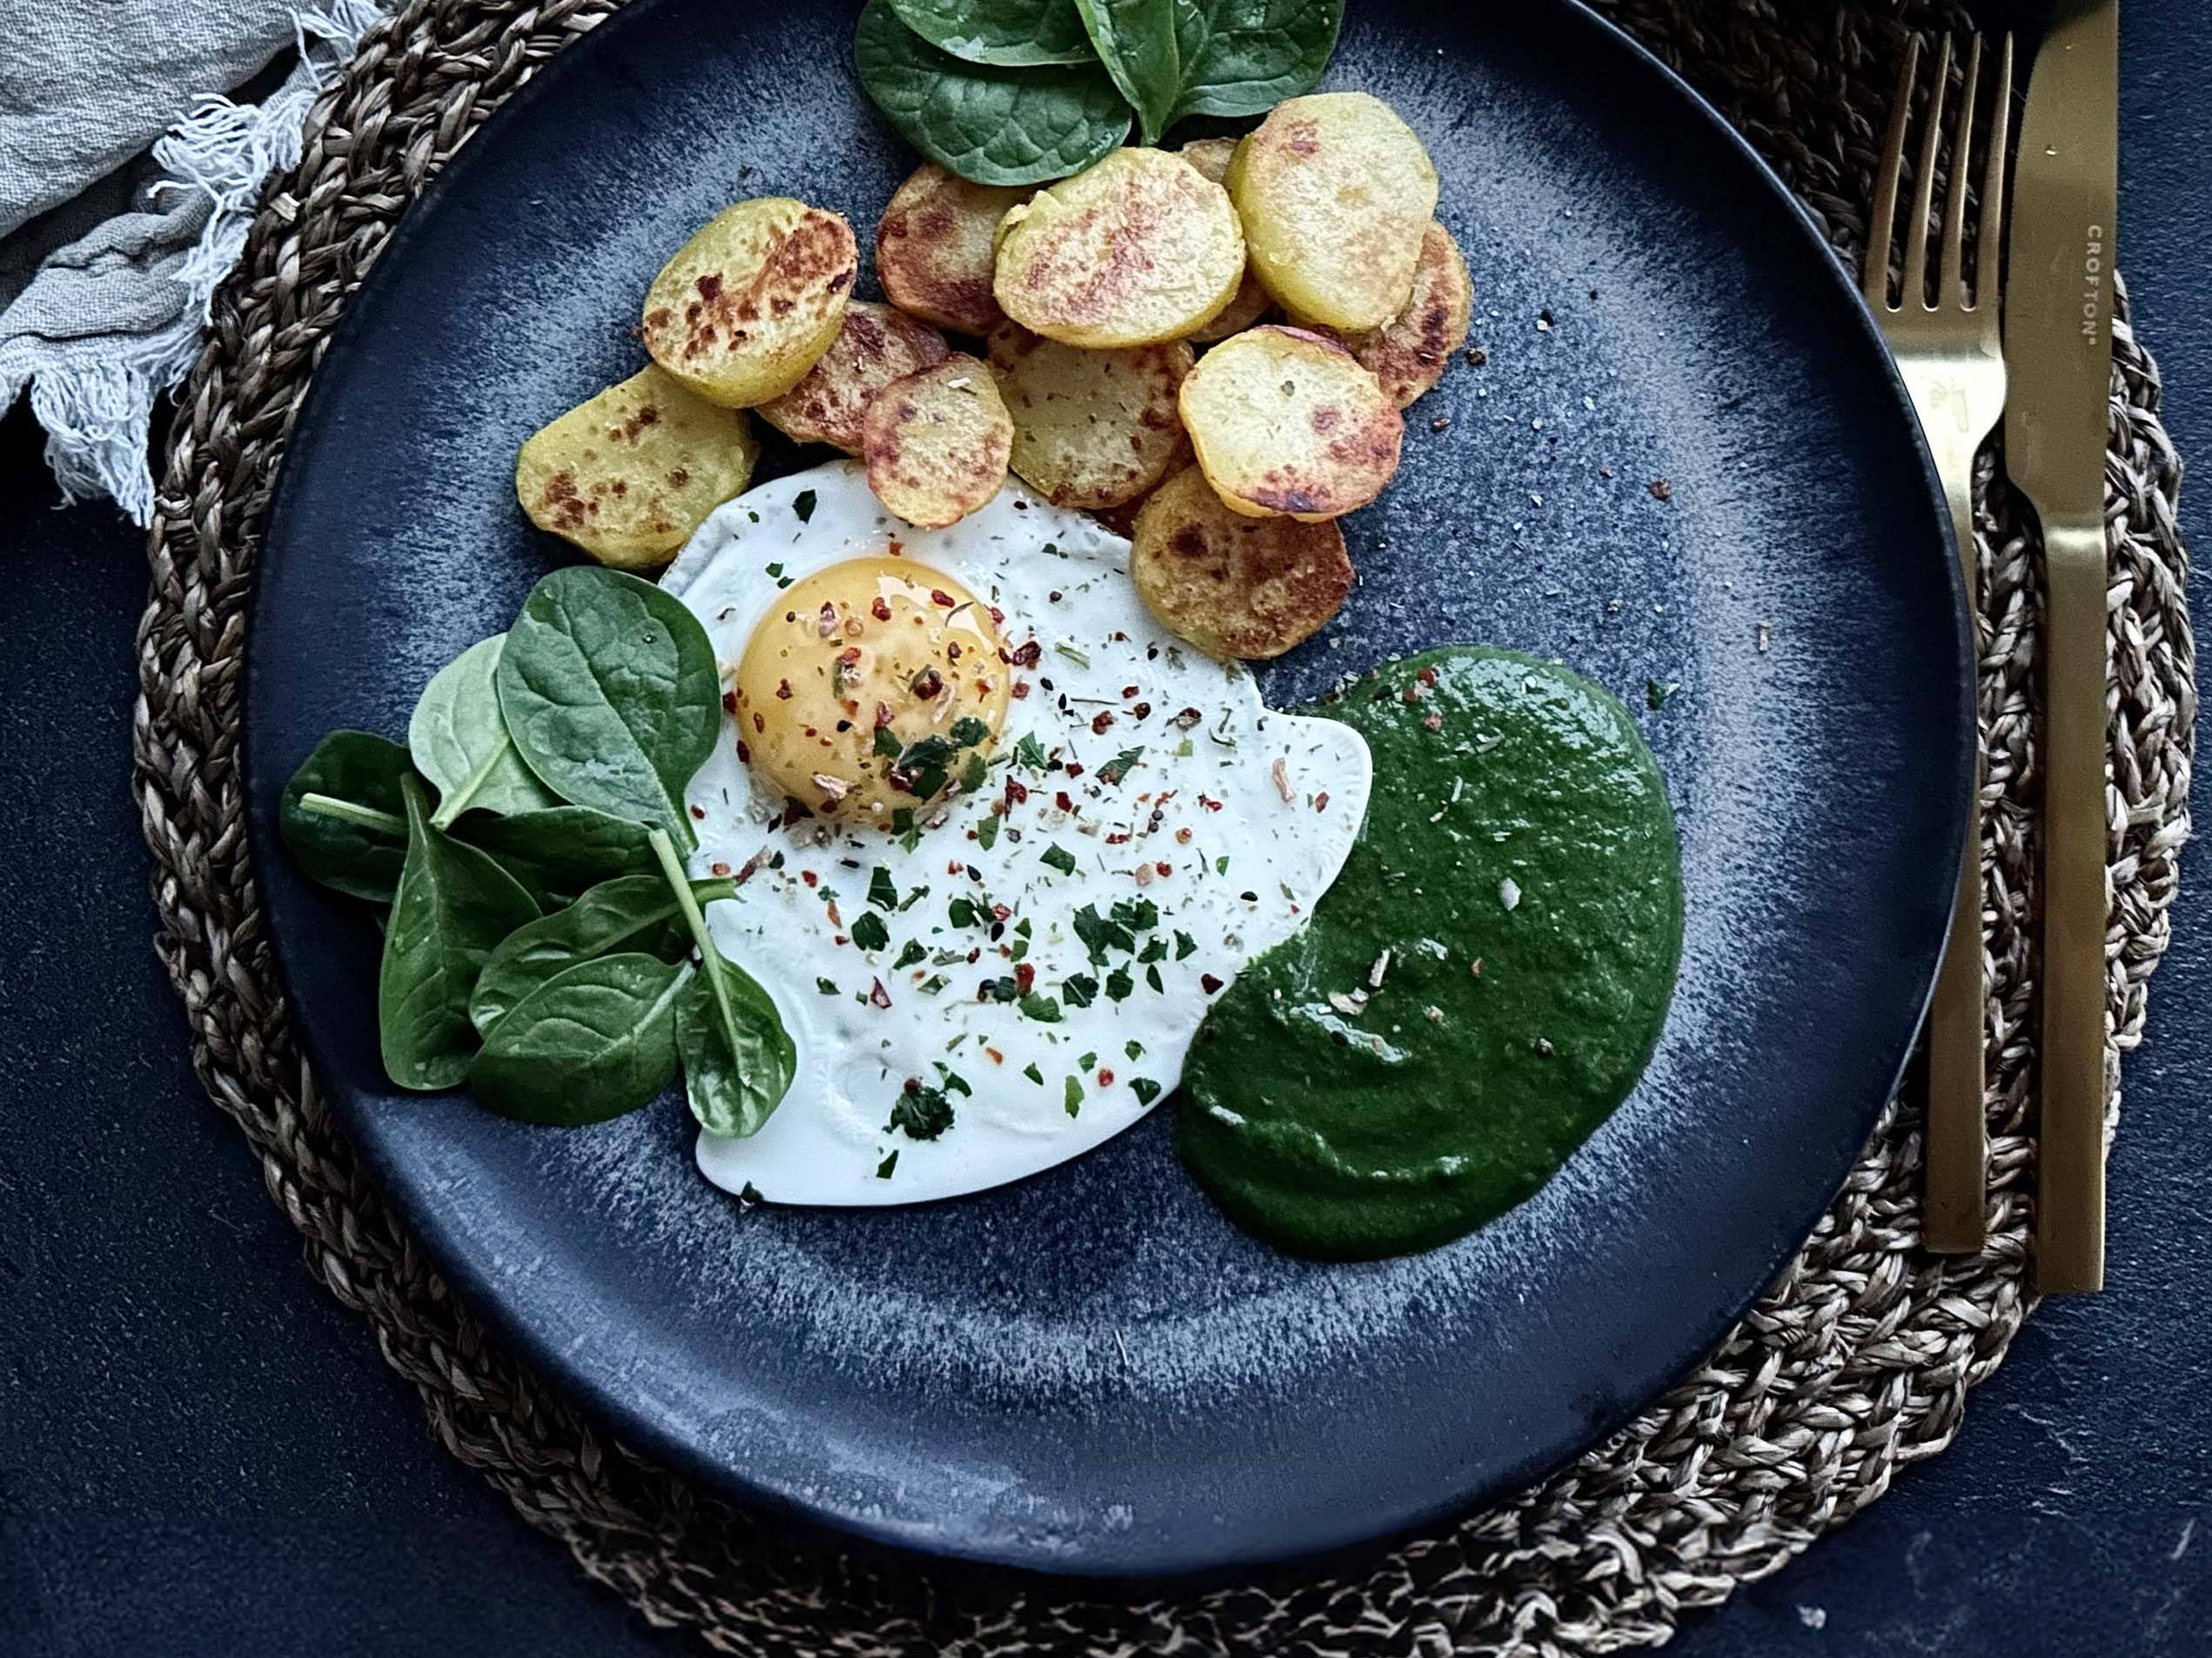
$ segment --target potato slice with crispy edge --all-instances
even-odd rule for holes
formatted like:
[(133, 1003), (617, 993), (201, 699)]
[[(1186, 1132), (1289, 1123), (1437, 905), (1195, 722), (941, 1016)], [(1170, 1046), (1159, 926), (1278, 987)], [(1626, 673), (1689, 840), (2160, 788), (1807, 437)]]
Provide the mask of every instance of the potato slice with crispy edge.
[(995, 232), (1005, 213), (1033, 195), (1032, 188), (983, 185), (961, 178), (930, 161), (917, 169), (893, 192), (875, 234), (875, 272), (887, 298), (902, 310), (945, 329), (982, 337), (1005, 319), (993, 292)]
[(1251, 264), (1267, 289), (1296, 319), (1359, 332), (1380, 327), (1402, 309), (1409, 294), (1424, 230), (1435, 212), (1438, 177), (1419, 140), (1389, 106), (1366, 92), (1317, 94), (1283, 101), (1239, 144), (1224, 178), (1246, 233)]
[(851, 227), (841, 215), (787, 198), (761, 198), (736, 204), (716, 215), (667, 262), (648, 288), (643, 312), (641, 339), (654, 360), (707, 399), (729, 406), (754, 406), (789, 391), (832, 344), (841, 326), (857, 267), (857, 247)]
[(1364, 505), (1377, 495), (1398, 468), (1403, 419), (1374, 376), (1335, 340), (1303, 329), (1268, 324), (1215, 346), (1184, 379), (1178, 399), (1182, 418), (1206, 478), (1230, 508), (1255, 517), (1280, 513), (1309, 521), (1334, 518)]
[(795, 441), (828, 443), (856, 455), (862, 446), (862, 416), (867, 403), (884, 385), (943, 360), (949, 349), (942, 336), (928, 325), (887, 305), (855, 299), (848, 304), (838, 337), (793, 390), (759, 406), (755, 413)]
[(889, 511), (919, 527), (943, 527), (979, 509), (997, 493), (1007, 474), (1015, 428), (988, 366), (968, 354), (954, 352), (938, 364), (894, 381), (872, 398), (865, 409), (863, 453), (869, 488)]
[(1006, 314), (1032, 332), (1077, 346), (1103, 348), (1148, 344), (1186, 337), (1214, 319), (1235, 298), (1245, 268), (1243, 232), (1227, 192), (1179, 156), (1152, 149), (1124, 148), (1008, 211), (999, 232), (994, 292)]
[(1150, 610), (1170, 629), (1214, 656), (1257, 660), (1278, 656), (1317, 633), (1341, 608), (1354, 575), (1341, 529), (1334, 521), (1307, 523), (1284, 517), (1254, 519), (1229, 509), (1194, 466), (1160, 486), (1138, 514), (1133, 535), (1132, 575)]
[(1398, 407), (1403, 410), (1440, 381), (1451, 355), (1465, 340), (1471, 316), (1472, 286), (1463, 256), (1442, 223), (1432, 221), (1424, 234), (1411, 294), (1402, 310), (1379, 330), (1342, 337), (1344, 345), (1376, 377)]
[(1182, 459), (1185, 443), (1176, 405), (1176, 392), (1195, 361), (1193, 350), (1182, 341), (1094, 352), (1043, 339), (1009, 321), (993, 332), (988, 355), (1015, 427), (1011, 470), (1054, 505), (1097, 509), (1127, 502), (1155, 487)]
[(533, 524), (576, 545), (604, 565), (627, 569), (649, 568), (667, 561), (715, 507), (745, 490), (760, 453), (746, 413), (707, 403), (656, 366), (650, 366), (558, 417), (524, 441), (518, 456), (514, 482), (518, 500)]
[[(1188, 336), (1196, 343), (1214, 343), (1257, 324), (1274, 308), (1274, 302), (1247, 259), (1247, 267), (1236, 294), (1227, 307), (1212, 320)], [(1221, 184), (1238, 141), (1226, 137), (1195, 140), (1182, 146), (1179, 153), (1210, 180)]]

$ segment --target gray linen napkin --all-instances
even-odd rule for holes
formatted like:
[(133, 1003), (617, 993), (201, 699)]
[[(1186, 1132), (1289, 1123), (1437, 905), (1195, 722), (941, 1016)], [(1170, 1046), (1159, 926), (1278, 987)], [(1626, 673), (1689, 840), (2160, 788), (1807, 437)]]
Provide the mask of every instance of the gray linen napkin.
[[(262, 178), (298, 158), (301, 123), (324, 78), (380, 14), (382, 0), (10, 0), (0, 48), (0, 413), (28, 388), (34, 413), (48, 432), (47, 458), (65, 497), (106, 493), (141, 525), (151, 520), (154, 492), (146, 454), (154, 403), (191, 366), (211, 294), (238, 258)], [(225, 97), (285, 52), (297, 53), (297, 65), (258, 105), (240, 105)]]

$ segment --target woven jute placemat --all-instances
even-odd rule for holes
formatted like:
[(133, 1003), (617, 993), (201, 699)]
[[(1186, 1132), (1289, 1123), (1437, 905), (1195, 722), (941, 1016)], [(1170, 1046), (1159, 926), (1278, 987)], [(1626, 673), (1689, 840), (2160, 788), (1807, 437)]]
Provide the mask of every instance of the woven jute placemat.
[[(269, 1194), (305, 1237), (310, 1271), (370, 1325), (387, 1361), (415, 1385), (439, 1440), (654, 1623), (694, 1627), (715, 1650), (761, 1655), (1382, 1654), (1559, 1654), (1613, 1651), (1665, 1640), (1685, 1609), (1714, 1604), (1879, 1497), (1899, 1468), (1942, 1450), (1959, 1426), (1967, 1391), (1994, 1370), (2030, 1306), (2025, 1279), (2032, 1154), (2037, 550), (2031, 523), (1987, 464), (1979, 522), (1993, 1237), (1981, 1257), (1947, 1261), (1919, 1251), (1920, 1114), (1910, 1095), (1894, 1104), (1806, 1248), (1706, 1363), (1626, 1429), (1521, 1496), (1336, 1580), (1314, 1574), (1138, 1601), (940, 1583), (903, 1563), (800, 1552), (780, 1534), (610, 1441), (499, 1346), (449, 1292), (370, 1185), (292, 1042), (245, 842), (238, 742), (247, 616), (258, 538), (294, 412), (345, 301), (415, 193), (533, 70), (615, 10), (617, 0), (415, 0), (372, 33), (312, 115), (301, 163), (271, 185), (181, 401), (149, 551), (153, 582), (142, 630), (135, 777), (154, 862), (160, 951), (189, 1010), (199, 1077), (255, 1148)], [(2110, 1125), (2118, 1120), (2118, 1056), (2140, 1038), (2148, 979), (2165, 948), (2187, 805), (2195, 688), (2175, 505), (2181, 467), (2159, 420), (2159, 379), (2122, 311), (2115, 339), (2106, 476), (2110, 554)], [(1782, 172), (1848, 258), (1856, 257), (1888, 92), (1907, 31), (1963, 26), (1959, 13), (1927, 0), (1839, 9), (1773, 1), (1611, 0), (1601, 7), (1693, 81)]]

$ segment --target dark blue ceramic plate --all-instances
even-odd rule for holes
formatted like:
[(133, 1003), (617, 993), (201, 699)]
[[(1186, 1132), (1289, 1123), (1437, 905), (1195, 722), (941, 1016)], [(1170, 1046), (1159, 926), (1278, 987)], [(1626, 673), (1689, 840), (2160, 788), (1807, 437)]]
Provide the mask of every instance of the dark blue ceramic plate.
[[(1173, 1159), (1166, 1110), (1095, 1154), (1009, 1190), (903, 1212), (741, 1211), (696, 1176), (680, 1101), (583, 1131), (516, 1126), (454, 1098), (400, 1096), (380, 1076), (374, 1035), (375, 928), (297, 876), (272, 828), (283, 781), (325, 729), (358, 725), (396, 734), (432, 669), (510, 617), (562, 548), (526, 526), (510, 493), (517, 444), (546, 419), (635, 368), (638, 298), (663, 257), (730, 198), (785, 192), (841, 209), (865, 234), (914, 158), (874, 117), (848, 72), (845, 11), (669, 0), (637, 5), (565, 53), (485, 129), (410, 214), (350, 309), (297, 426), (263, 561), (247, 706), (258, 863), (298, 1023), (319, 1072), (386, 1190), (472, 1306), (632, 1441), (715, 1487), (873, 1538), (975, 1561), (1076, 1574), (1171, 1574), (1324, 1550), (1451, 1514), (1531, 1480), (1622, 1420), (1706, 1353), (1806, 1235), (1853, 1159), (1907, 1052), (1945, 930), (1968, 771), (1966, 653), (1941, 507), (1899, 385), (1849, 286), (1785, 191), (1686, 89), (1623, 38), (1571, 4), (1525, 0), (1467, 24), (1438, 4), (1355, 0), (1329, 83), (1385, 95), (1427, 141), (1476, 284), (1484, 367), (1459, 365), (1412, 413), (1402, 472), (1380, 504), (1347, 522), (1361, 584), (1331, 632), (1269, 671), (1270, 701), (1294, 701), (1381, 656), (1450, 640), (1491, 641), (1565, 658), (1636, 707), (1670, 779), (1684, 840), (1690, 917), (1679, 995), (1654, 1063), (1632, 1098), (1534, 1201), (1450, 1249), (1377, 1265), (1317, 1265), (1277, 1256), (1226, 1225)], [(1647, 681), (1679, 688), (1647, 712)]]

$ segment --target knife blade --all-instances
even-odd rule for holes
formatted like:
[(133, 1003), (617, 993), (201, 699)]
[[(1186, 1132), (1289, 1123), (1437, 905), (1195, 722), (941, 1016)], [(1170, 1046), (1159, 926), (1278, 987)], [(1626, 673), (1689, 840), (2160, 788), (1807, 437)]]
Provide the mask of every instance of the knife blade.
[(2010, 389), (2005, 422), (2007, 472), (2041, 521), (2046, 567), (2043, 654), (2045, 691), (2040, 1138), (2034, 1283), (2039, 1292), (2098, 1290), (2103, 1279), (2107, 876), (2106, 754), (2106, 554), (2102, 480), (2108, 395), (2117, 185), (2117, 0), (2063, 0), (2032, 70), (2020, 134), (2005, 309), (2004, 347)]

